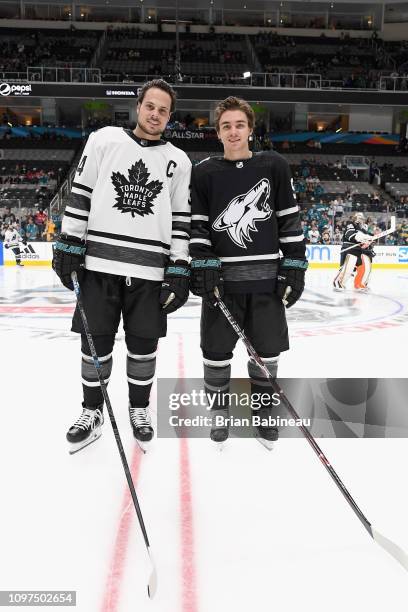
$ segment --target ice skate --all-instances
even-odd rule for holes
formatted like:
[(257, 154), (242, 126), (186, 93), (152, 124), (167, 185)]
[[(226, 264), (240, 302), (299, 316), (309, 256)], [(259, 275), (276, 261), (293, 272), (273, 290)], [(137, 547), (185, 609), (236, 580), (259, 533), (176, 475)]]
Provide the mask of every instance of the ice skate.
[(342, 284), (339, 280), (335, 279), (333, 282), (333, 290), (336, 291), (340, 292), (345, 291), (346, 287), (342, 285)]
[(66, 437), (69, 443), (69, 453), (73, 454), (95, 441), (101, 436), (101, 428), (104, 422), (104, 419), (102, 411), (102, 406), (94, 409), (83, 406), (83, 413), (67, 432)]
[(354, 287), (355, 291), (356, 291), (360, 292), (365, 293), (369, 292), (369, 287), (362, 284), (361, 284)]
[(278, 440), (279, 436), (278, 429), (270, 424), (271, 414), (271, 408), (261, 408), (258, 410), (253, 410), (253, 419), (256, 418), (254, 425), (255, 439), (268, 450), (272, 450), (276, 441)]
[(147, 443), (152, 440), (154, 433), (149, 412), (149, 407), (135, 407), (129, 406), (129, 415), (134, 437), (139, 446), (143, 452), (146, 452), (148, 445)]
[(211, 414), (213, 425), (210, 434), (210, 438), (215, 445), (218, 450), (222, 450), (229, 436), (229, 427), (228, 423), (229, 413), (229, 408), (220, 409), (212, 410)]

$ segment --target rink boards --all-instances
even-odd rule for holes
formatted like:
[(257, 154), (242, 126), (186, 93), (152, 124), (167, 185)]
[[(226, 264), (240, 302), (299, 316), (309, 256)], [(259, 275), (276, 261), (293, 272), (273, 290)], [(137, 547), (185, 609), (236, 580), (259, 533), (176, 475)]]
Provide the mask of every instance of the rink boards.
[[(408, 268), (408, 246), (375, 246), (376, 257), (373, 262), (373, 268), (386, 268), (395, 269)], [(339, 267), (341, 245), (314, 245), (308, 244), (306, 253), (310, 266), (314, 268), (335, 268)], [(29, 243), (24, 247), (21, 254), (21, 259), (25, 265), (36, 266), (50, 266), (52, 258), (52, 249), (53, 243), (49, 242), (45, 243), (37, 242)], [(16, 266), (15, 257), (11, 249), (6, 249), (2, 243), (0, 246), (0, 265), (11, 266)]]

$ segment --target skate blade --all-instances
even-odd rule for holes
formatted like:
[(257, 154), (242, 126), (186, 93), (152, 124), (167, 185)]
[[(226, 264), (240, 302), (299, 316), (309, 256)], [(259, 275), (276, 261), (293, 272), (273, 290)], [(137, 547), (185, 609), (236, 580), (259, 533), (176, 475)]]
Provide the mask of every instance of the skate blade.
[(263, 446), (268, 450), (271, 451), (273, 450), (275, 442), (267, 440), (258, 436), (255, 436), (255, 439)]
[(74, 454), (78, 452), (87, 446), (91, 444), (96, 441), (100, 437), (102, 433), (101, 428), (96, 428), (93, 432), (91, 436), (87, 439), (81, 442), (75, 443), (68, 443), (69, 445), (69, 454)]
[(143, 453), (146, 454), (146, 453), (148, 449), (148, 445), (152, 442), (150, 441), (141, 441), (136, 438), (135, 439), (135, 440), (137, 444)]
[(226, 443), (227, 441), (218, 442), (211, 439), (211, 443), (213, 447), (216, 451), (221, 452), (225, 449)]

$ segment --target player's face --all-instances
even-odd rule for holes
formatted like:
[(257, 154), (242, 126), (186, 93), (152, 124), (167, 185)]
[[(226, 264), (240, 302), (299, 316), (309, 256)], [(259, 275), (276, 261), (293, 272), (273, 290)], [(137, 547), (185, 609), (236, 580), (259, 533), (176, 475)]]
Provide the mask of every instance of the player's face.
[(240, 110), (230, 110), (225, 112), (220, 116), (218, 136), (223, 144), (225, 157), (235, 159), (249, 157), (249, 138), (252, 133), (252, 129), (248, 126), (248, 120), (246, 114)]
[(135, 132), (138, 137), (149, 139), (159, 139), (165, 129), (170, 117), (171, 99), (170, 95), (164, 91), (158, 88), (151, 88), (146, 91), (142, 103), (138, 104), (137, 111), (138, 115), (137, 122), (137, 126)]

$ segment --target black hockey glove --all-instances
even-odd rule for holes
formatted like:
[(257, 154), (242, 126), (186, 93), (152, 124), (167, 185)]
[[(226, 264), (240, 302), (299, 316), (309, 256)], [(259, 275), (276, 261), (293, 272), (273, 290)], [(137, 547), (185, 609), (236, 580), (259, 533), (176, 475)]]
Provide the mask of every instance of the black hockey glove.
[(175, 311), (184, 305), (188, 299), (189, 291), (189, 283), (190, 271), (188, 263), (184, 261), (176, 261), (165, 268), (163, 281), (159, 300), (166, 314), (169, 314)]
[(304, 289), (305, 283), (304, 279), (306, 270), (308, 267), (308, 262), (305, 260), (286, 258), (280, 260), (277, 282), (276, 292), (280, 299), (281, 298), (284, 305), (289, 309), (300, 298)]
[(217, 304), (217, 300), (214, 294), (215, 287), (217, 287), (219, 292), (219, 296), (222, 300), (224, 293), (221, 263), (220, 258), (214, 257), (215, 258), (199, 259), (193, 259), (191, 263), (192, 278), (191, 283), (191, 289), (194, 294), (202, 297), (203, 300), (211, 307), (215, 307)]
[(73, 291), (73, 286), (71, 278), (72, 271), (80, 272), (83, 267), (85, 262), (86, 242), (80, 238), (62, 233), (55, 243), (53, 255), (52, 266), (64, 286)]

